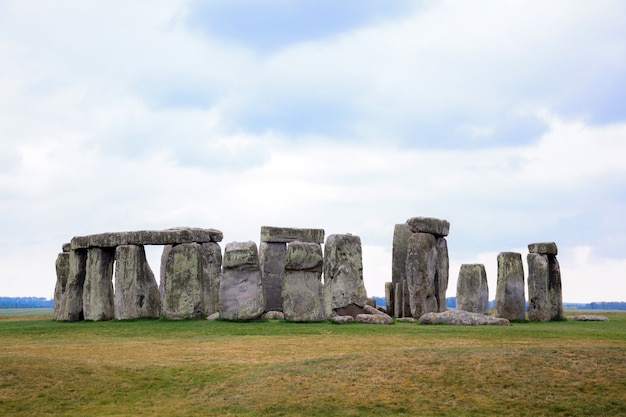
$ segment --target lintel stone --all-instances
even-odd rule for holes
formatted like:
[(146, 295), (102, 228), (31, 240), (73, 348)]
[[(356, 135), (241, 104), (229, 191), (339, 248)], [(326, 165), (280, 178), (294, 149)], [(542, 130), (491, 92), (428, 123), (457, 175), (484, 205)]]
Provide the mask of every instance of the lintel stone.
[(324, 243), (324, 239), (325, 233), (324, 229), (312, 229), (290, 228), (280, 227), (262, 226), (261, 229), (260, 242), (277, 243), (287, 243), (297, 241), (309, 243), (316, 243), (320, 244)]
[(172, 245), (186, 243), (197, 243), (220, 242), (223, 238), (223, 233), (215, 229), (189, 228), (184, 227), (182, 228), (175, 228), (153, 231), (139, 231), (108, 233), (74, 237), (71, 241), (71, 250), (84, 249), (92, 247), (110, 248), (128, 244), (137, 245)]
[(548, 255), (552, 255), (556, 256), (558, 254), (558, 250), (557, 246), (555, 242), (542, 242), (538, 243), (532, 243), (528, 245), (529, 252), (534, 253)]
[(406, 222), (410, 228), (412, 233), (427, 233), (432, 234), (436, 236), (444, 237), (449, 234), (450, 223), (446, 220), (442, 220), (434, 218), (426, 217), (415, 217), (409, 218)]

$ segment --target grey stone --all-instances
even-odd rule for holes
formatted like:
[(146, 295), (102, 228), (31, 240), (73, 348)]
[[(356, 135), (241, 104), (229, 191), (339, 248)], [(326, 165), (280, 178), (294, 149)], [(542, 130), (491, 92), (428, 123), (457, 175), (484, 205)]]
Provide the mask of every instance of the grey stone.
[(337, 315), (339, 316), (334, 316), (328, 319), (332, 322), (334, 323), (341, 324), (352, 322), (356, 321), (355, 320), (355, 318), (350, 315), (344, 316)]
[(204, 309), (203, 264), (203, 255), (200, 243), (184, 243), (164, 248), (164, 257), (167, 253), (163, 268), (163, 276), (161, 289), (162, 297), (162, 314), (164, 318), (177, 320), (191, 318), (206, 317)]
[(62, 246), (62, 252), (67, 253), (69, 253), (71, 249), (71, 243), (67, 242), (69, 243), (64, 243)]
[(531, 321), (539, 321), (544, 322), (551, 320), (551, 310), (549, 288), (549, 265), (548, 256), (540, 253), (529, 253), (527, 256), (528, 272), (528, 319)]
[(207, 320), (216, 320), (220, 318), (220, 314), (218, 311), (207, 316)]
[(355, 321), (360, 323), (379, 324), (392, 324), (393, 320), (390, 316), (386, 315), (370, 314), (360, 314), (356, 316)]
[(547, 255), (551, 255), (555, 256), (558, 255), (558, 250), (557, 246), (555, 242), (541, 242), (537, 243), (532, 243), (528, 245), (529, 252), (534, 253)]
[(115, 257), (115, 251), (108, 248), (103, 248), (96, 247), (88, 249), (87, 258), (86, 272), (83, 290), (83, 305), (84, 319), (96, 321), (103, 320), (110, 320), (114, 318), (114, 292), (112, 280), (113, 274), (113, 268)]
[(485, 268), (483, 264), (463, 264), (460, 268), (457, 282), (456, 299), (456, 305), (457, 309), (480, 314), (487, 314), (489, 305), (489, 295), (488, 282)]
[(436, 240), (437, 254), (437, 270), (435, 278), (435, 291), (438, 307), (438, 311), (446, 311), (446, 295), (449, 278), (449, 257), (447, 243), (446, 239), (442, 237), (438, 237)]
[(439, 295), (437, 286), (438, 256), (438, 249), (434, 235), (427, 233), (414, 233), (409, 239), (406, 266), (407, 275), (408, 293), (410, 304), (410, 315), (417, 318), (428, 312), (435, 312), (439, 311), (438, 299)]
[(395, 316), (395, 286), (393, 282), (386, 282), (385, 285), (385, 291), (386, 309), (390, 315)]
[(420, 324), (442, 324), (465, 325), (510, 325), (509, 320), (485, 315), (477, 313), (473, 313), (462, 310), (454, 309), (450, 309), (446, 311), (436, 313), (434, 312), (426, 313), (419, 318)]
[(219, 311), (219, 288), (221, 279), (222, 259), (221, 247), (215, 242), (207, 242), (200, 245), (202, 257), (202, 279), (204, 303), (204, 313), (208, 315), (213, 313)]
[(282, 301), (285, 320), (299, 322), (321, 321), (325, 319), (325, 313), (322, 295), (321, 277), (323, 261), (322, 249), (319, 244), (295, 241), (287, 244), (287, 251), (282, 292)]
[(159, 289), (153, 273), (147, 261), (144, 247), (139, 245), (119, 245), (115, 251), (115, 319), (130, 319), (146, 317), (161, 317), (161, 299)]
[(376, 301), (373, 297), (370, 297), (366, 298), (366, 305), (370, 306), (375, 308), (376, 306)]
[(324, 257), (324, 297), (326, 317), (332, 317), (338, 309), (353, 304), (363, 308), (366, 302), (367, 295), (363, 280), (362, 249), (360, 237), (348, 234), (335, 234), (328, 236), (325, 244)]
[(228, 320), (252, 320), (261, 316), (265, 308), (265, 303), (258, 257), (257, 245), (253, 242), (232, 242), (225, 245), (224, 256), (219, 302), (220, 306), (220, 318)]
[(69, 260), (70, 254), (67, 252), (58, 253), (57, 259), (55, 263), (56, 277), (57, 278), (54, 293), (54, 308), (53, 310), (54, 320), (63, 320), (65, 311), (65, 294), (70, 271), (69, 264)]
[(365, 305), (363, 309), (363, 310), (365, 314), (378, 315), (382, 315), (391, 317), (391, 316), (375, 307), (373, 307), (370, 305)]
[(284, 269), (286, 258), (286, 254), (287, 248), (286, 243), (261, 242), (259, 248), (259, 258), (262, 280), (262, 284), (265, 300), (265, 311), (283, 311), (282, 300), (282, 291), (284, 276)]
[(448, 235), (449, 231), (450, 225), (448, 221), (434, 218), (426, 217), (415, 217), (409, 218), (406, 222), (410, 228), (413, 233), (426, 233), (434, 235), (438, 237), (444, 237)]
[(562, 286), (561, 279), (560, 267), (556, 256), (548, 255), (549, 267), (549, 293), (551, 309), (551, 320), (560, 320), (563, 316)]
[(584, 321), (609, 321), (609, 317), (602, 315), (595, 315), (583, 314), (581, 315), (567, 316), (568, 321), (569, 320)]
[(359, 306), (355, 304), (350, 304), (350, 305), (343, 307), (341, 307), (333, 311), (333, 315), (345, 316), (349, 315), (355, 318), (359, 314), (365, 314), (364, 306)]
[(394, 299), (394, 310), (393, 314), (395, 318), (400, 318), (404, 316), (403, 313), (404, 299), (403, 295), (404, 283), (406, 283), (405, 279), (403, 282), (395, 284)]
[(415, 318), (411, 317), (404, 317), (400, 318), (397, 318), (396, 321), (403, 322), (413, 323), (417, 320)]
[(86, 274), (87, 254), (87, 250), (71, 250), (69, 253), (69, 273), (65, 290), (63, 306), (63, 313), (59, 320), (72, 321), (79, 321), (84, 319), (83, 304), (83, 291)]
[(285, 316), (283, 312), (281, 311), (268, 311), (264, 313), (263, 312), (262, 318), (269, 319), (284, 320)]
[(292, 228), (280, 227), (262, 226), (260, 240), (261, 242), (282, 243), (286, 243), (294, 241), (298, 241), (310, 243), (315, 243), (322, 244), (324, 241), (325, 230), (321, 229), (310, 229)]
[(405, 224), (396, 224), (394, 228), (392, 251), (392, 282), (395, 284), (402, 283), (406, 278), (406, 261), (408, 245), (408, 241), (412, 233), (408, 224), (404, 223)]
[(525, 321), (525, 313), (526, 307), (525, 303), (524, 282), (524, 273), (521, 254), (513, 252), (500, 252), (497, 258), (498, 268), (498, 272), (496, 294), (494, 305), (496, 316), (510, 320)]
[(172, 245), (186, 243), (197, 243), (220, 242), (223, 237), (223, 233), (215, 229), (207, 229), (183, 227), (163, 230), (151, 231), (138, 231), (107, 233), (73, 237), (71, 241), (71, 249), (85, 249), (93, 247), (111, 248), (116, 246), (132, 244), (137, 245)]

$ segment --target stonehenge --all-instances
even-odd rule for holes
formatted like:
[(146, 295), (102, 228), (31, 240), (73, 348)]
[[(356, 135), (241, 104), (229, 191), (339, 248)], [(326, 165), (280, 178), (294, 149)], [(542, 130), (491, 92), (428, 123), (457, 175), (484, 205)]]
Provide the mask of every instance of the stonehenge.
[[(261, 226), (259, 247), (255, 242), (230, 242), (221, 250), (222, 232), (216, 229), (186, 228), (97, 234), (72, 238), (70, 243), (63, 244), (55, 263), (54, 320), (65, 321), (160, 318), (175, 320), (201, 318), (232, 320), (252, 320), (263, 317), (296, 322), (332, 321), (336, 323), (357, 322), (390, 325), (394, 320), (427, 323), (476, 324), (526, 320), (539, 321), (563, 319), (560, 266), (556, 258), (558, 250), (554, 241), (528, 244), (528, 305), (525, 298), (525, 279), (521, 253), (499, 252), (497, 259), (497, 283), (493, 315), (500, 320), (482, 319), (488, 312), (489, 292), (485, 267), (481, 264), (461, 264), (456, 291), (457, 308), (451, 312), (445, 306), (449, 272), (449, 258), (447, 240), (450, 225), (447, 221), (428, 217), (414, 217), (394, 226), (391, 281), (384, 284), (386, 308), (376, 307), (374, 299), (368, 299), (363, 277), (362, 245), (360, 237), (352, 234), (333, 234), (325, 237), (325, 230)], [(163, 245), (158, 283), (146, 257), (145, 245)]]

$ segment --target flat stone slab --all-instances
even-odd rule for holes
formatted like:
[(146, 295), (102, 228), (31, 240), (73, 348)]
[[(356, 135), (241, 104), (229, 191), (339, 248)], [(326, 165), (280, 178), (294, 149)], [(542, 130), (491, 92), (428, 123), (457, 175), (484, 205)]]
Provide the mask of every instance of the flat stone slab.
[(173, 245), (185, 243), (197, 243), (220, 242), (223, 238), (223, 233), (215, 229), (209, 229), (180, 227), (162, 230), (121, 232), (105, 233), (83, 236), (78, 236), (71, 239), (71, 250), (86, 249), (93, 247), (109, 248), (124, 245)]
[(541, 242), (537, 243), (532, 243), (528, 245), (529, 252), (534, 253), (548, 255), (552, 255), (556, 256), (558, 254), (558, 250), (557, 246), (555, 242)]
[(355, 321), (360, 323), (379, 324), (386, 324), (388, 325), (393, 323), (393, 319), (388, 315), (372, 314), (357, 314)]
[(415, 217), (409, 218), (406, 222), (409, 226), (412, 233), (427, 233), (442, 237), (447, 236), (449, 233), (450, 223), (447, 221), (434, 218), (426, 217)]
[(313, 229), (291, 228), (280, 227), (262, 226), (261, 229), (260, 242), (283, 243), (287, 243), (295, 241), (310, 243), (314, 243), (323, 244), (325, 233), (324, 229)]
[(333, 316), (328, 320), (334, 323), (341, 324), (352, 322), (356, 321), (355, 320), (354, 317), (347, 315), (349, 316), (337, 315), (339, 316)]
[(465, 325), (510, 325), (509, 320), (501, 318), (463, 311), (463, 310), (450, 309), (446, 311), (438, 313), (431, 312), (423, 315), (419, 318), (420, 324), (442, 324)]
[(584, 321), (609, 321), (609, 317), (602, 315), (592, 315), (582, 314), (584, 315), (567, 316), (568, 321), (569, 320)]

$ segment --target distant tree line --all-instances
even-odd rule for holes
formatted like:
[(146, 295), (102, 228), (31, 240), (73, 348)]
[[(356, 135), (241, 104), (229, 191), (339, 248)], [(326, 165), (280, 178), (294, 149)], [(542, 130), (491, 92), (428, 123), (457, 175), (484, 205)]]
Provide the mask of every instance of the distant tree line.
[(0, 309), (17, 308), (50, 308), (54, 307), (54, 300), (41, 297), (0, 297)]

